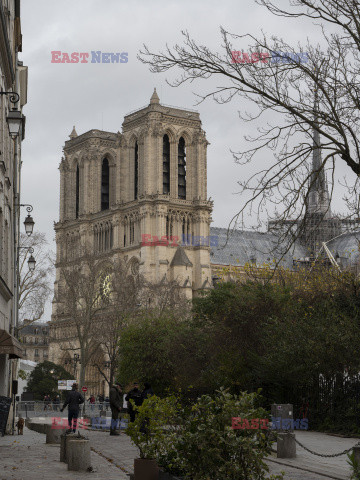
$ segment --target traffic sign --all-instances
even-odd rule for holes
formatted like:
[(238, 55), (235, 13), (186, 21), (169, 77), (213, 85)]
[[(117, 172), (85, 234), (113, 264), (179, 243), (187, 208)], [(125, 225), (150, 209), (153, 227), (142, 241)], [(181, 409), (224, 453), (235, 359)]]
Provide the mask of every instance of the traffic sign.
[(87, 392), (88, 388), (85, 386), (83, 386), (82, 389), (83, 392)]

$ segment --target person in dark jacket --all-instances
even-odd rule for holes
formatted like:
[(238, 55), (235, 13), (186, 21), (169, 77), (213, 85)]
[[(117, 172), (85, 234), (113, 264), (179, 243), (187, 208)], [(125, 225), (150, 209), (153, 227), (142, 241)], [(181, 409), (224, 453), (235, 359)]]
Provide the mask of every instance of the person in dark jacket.
[(68, 406), (68, 419), (69, 431), (73, 431), (75, 433), (77, 426), (77, 420), (79, 413), (80, 408), (80, 404), (84, 403), (84, 398), (77, 390), (78, 385), (75, 382), (72, 386), (72, 390), (68, 394), (66, 401), (60, 411), (63, 412), (66, 406)]
[(110, 435), (119, 435), (119, 431), (118, 433), (117, 430), (119, 423), (119, 415), (121, 411), (122, 407), (122, 387), (120, 383), (117, 383), (111, 387), (110, 392), (110, 406), (112, 414), (111, 426), (110, 431)]
[(130, 422), (134, 422), (135, 420), (136, 414), (137, 412), (135, 411), (132, 403), (131, 401), (132, 399), (135, 404), (135, 406), (141, 406), (142, 402), (143, 402), (142, 393), (139, 389), (138, 387), (138, 383), (135, 382), (133, 385), (133, 389), (129, 392), (125, 398), (125, 399), (128, 403), (128, 410), (130, 417)]
[(153, 390), (150, 384), (151, 383), (145, 382), (144, 385), (144, 389), (142, 393), (142, 397), (143, 401), (154, 394)]
[[(142, 402), (153, 395), (154, 395), (154, 393), (150, 383), (146, 382), (144, 384), (144, 389), (142, 393)], [(141, 426), (140, 431), (145, 434), (149, 434), (149, 419), (147, 416)]]

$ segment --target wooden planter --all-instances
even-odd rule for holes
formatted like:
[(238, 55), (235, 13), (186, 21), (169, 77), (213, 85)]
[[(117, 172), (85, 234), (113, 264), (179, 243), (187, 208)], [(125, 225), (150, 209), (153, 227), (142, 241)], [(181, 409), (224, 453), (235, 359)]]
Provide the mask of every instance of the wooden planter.
[(139, 458), (134, 460), (134, 480), (158, 480), (159, 476), (159, 468), (155, 460), (151, 459), (143, 459)]

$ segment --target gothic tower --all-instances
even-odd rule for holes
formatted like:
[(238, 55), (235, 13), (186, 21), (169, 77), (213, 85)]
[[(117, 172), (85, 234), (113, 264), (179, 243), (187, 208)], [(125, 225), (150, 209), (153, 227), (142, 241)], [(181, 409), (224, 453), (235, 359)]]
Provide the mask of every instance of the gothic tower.
[[(198, 112), (162, 105), (155, 90), (148, 105), (125, 116), (121, 134), (94, 130), (78, 135), (74, 127), (64, 147), (64, 156), (60, 164), (60, 220), (55, 225), (57, 252), (55, 296), (61, 287), (61, 270), (75, 261), (79, 261), (84, 253), (91, 253), (99, 260), (122, 258), (130, 263), (132, 272), (141, 272), (147, 280), (155, 282), (177, 280), (188, 298), (211, 285), (209, 232), (211, 219), (212, 203), (207, 200), (207, 142)], [(56, 338), (61, 338), (61, 328), (65, 328), (67, 319), (62, 319), (58, 303), (54, 300), (51, 326)], [(49, 359), (62, 364), (60, 347), (56, 341), (50, 344)]]

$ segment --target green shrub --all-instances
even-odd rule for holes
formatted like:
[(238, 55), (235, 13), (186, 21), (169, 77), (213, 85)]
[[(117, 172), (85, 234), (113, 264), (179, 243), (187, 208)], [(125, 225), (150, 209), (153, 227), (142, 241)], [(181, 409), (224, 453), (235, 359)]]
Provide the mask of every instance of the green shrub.
[[(268, 418), (268, 412), (257, 406), (260, 398), (256, 393), (250, 394), (232, 395), (226, 390), (219, 390), (215, 396), (203, 395), (191, 406), (182, 406), (175, 396), (164, 399), (153, 397), (147, 400), (138, 409), (138, 415), (135, 422), (128, 427), (127, 432), (140, 450), (141, 456), (155, 458), (160, 466), (174, 474), (180, 474), (184, 479), (203, 480), (263, 480), (269, 469), (263, 460), (270, 450), (270, 443), (266, 430), (238, 430), (232, 428), (232, 417), (251, 419)], [(266, 477), (272, 479), (283, 479), (282, 475)]]

